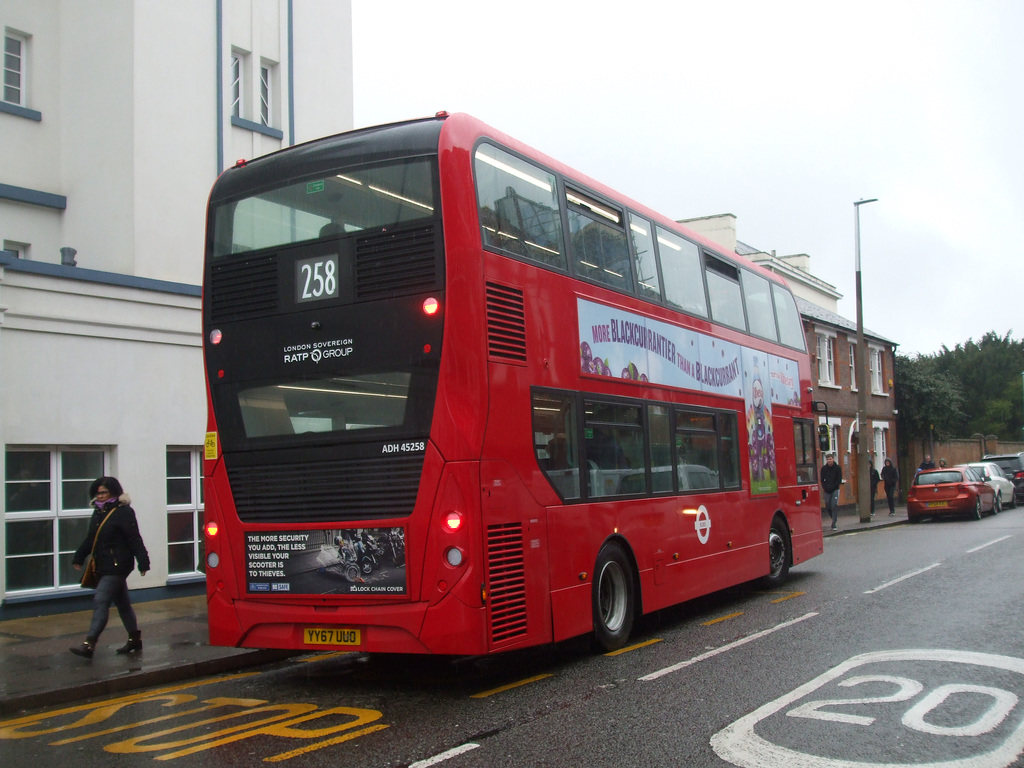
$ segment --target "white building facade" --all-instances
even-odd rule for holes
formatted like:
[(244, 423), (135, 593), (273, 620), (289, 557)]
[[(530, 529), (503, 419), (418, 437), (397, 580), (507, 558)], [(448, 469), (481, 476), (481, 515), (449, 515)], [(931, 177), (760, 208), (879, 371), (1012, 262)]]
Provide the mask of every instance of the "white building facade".
[(81, 594), (70, 561), (88, 526), (89, 482), (101, 475), (116, 475), (131, 496), (152, 561), (152, 572), (129, 578), (132, 589), (202, 580), (202, 449), (207, 413), (202, 359), (200, 306), (207, 195), (218, 173), (235, 162), (353, 127), (351, 3), (345, 0), (3, 0), (0, 5), (5, 54), (0, 114), (0, 456), (3, 479), (0, 590), (4, 604)]

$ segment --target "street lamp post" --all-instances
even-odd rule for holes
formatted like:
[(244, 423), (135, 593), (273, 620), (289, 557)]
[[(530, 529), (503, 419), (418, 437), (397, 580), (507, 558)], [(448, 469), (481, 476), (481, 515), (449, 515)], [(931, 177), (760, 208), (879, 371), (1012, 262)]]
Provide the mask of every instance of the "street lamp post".
[(871, 491), (868, 464), (868, 440), (867, 413), (868, 391), (868, 361), (864, 334), (861, 271), (859, 206), (876, 201), (878, 199), (863, 199), (853, 203), (855, 212), (855, 252), (857, 333), (856, 364), (858, 391), (858, 410), (857, 425), (858, 433), (857, 466), (858, 479), (857, 492), (857, 504), (860, 522), (865, 523), (870, 522), (870, 497)]

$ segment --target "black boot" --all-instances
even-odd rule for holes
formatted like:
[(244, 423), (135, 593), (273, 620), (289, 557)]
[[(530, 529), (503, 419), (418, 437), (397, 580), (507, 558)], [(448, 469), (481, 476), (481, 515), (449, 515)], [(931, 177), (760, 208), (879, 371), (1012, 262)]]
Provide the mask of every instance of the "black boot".
[(138, 631), (130, 633), (127, 643), (116, 650), (116, 654), (134, 654), (142, 651), (141, 631)]
[(69, 649), (73, 654), (89, 659), (93, 657), (95, 646), (95, 639), (88, 638), (79, 646), (73, 647)]

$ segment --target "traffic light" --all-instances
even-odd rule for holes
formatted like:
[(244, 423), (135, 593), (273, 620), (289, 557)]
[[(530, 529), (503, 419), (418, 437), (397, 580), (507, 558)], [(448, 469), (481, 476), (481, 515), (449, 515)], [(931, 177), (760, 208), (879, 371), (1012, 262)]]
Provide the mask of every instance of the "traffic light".
[(818, 424), (818, 431), (819, 449), (823, 452), (831, 452), (830, 432), (827, 424)]

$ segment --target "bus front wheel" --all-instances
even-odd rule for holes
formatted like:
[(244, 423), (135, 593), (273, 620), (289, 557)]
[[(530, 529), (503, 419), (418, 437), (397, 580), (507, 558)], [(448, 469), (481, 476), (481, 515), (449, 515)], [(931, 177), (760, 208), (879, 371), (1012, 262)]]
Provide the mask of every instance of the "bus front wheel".
[(592, 601), (594, 635), (598, 644), (606, 651), (618, 650), (626, 645), (633, 625), (635, 609), (635, 596), (632, 564), (622, 548), (618, 543), (610, 542), (600, 549), (595, 568), (593, 584)]

